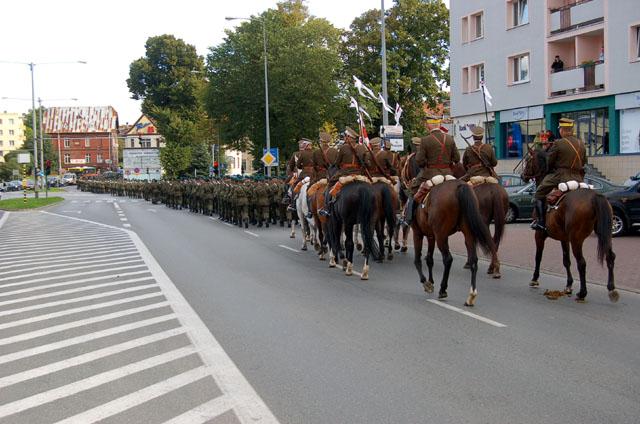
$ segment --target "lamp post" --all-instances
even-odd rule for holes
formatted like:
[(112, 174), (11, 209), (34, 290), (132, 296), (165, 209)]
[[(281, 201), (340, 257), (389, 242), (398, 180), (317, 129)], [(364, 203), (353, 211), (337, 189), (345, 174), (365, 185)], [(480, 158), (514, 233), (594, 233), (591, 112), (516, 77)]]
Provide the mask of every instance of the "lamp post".
[(32, 113), (33, 140), (34, 164), (33, 168), (34, 184), (34, 196), (38, 199), (38, 175), (37, 171), (38, 165), (38, 150), (36, 128), (35, 95), (34, 72), (34, 67), (37, 65), (62, 64), (85, 64), (88, 62), (79, 60), (78, 61), (68, 62), (42, 62), (38, 63), (30, 62), (20, 62), (0, 61), (0, 63), (28, 65), (31, 73), (31, 91)]
[[(386, 104), (388, 104), (387, 82), (386, 61), (386, 48), (385, 25), (385, 11), (384, 0), (381, 0), (381, 51), (382, 73), (382, 95)], [(388, 113), (383, 103), (382, 108), (383, 125), (386, 126), (388, 125)]]
[[(264, 67), (265, 95), (265, 116), (266, 146), (267, 152), (270, 152), (270, 134), (269, 111), (268, 77), (267, 45), (266, 30), (266, 23), (264, 18), (265, 17), (261, 18), (263, 30), (263, 45)], [(225, 20), (229, 21), (238, 20), (251, 20), (251, 18), (239, 17), (225, 17)], [(271, 177), (271, 166), (266, 166), (267, 176)]]

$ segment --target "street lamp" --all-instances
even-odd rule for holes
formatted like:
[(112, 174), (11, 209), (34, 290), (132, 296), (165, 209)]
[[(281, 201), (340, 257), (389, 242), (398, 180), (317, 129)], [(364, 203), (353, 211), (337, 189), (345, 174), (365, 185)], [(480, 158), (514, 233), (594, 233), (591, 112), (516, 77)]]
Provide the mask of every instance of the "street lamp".
[(37, 189), (38, 181), (37, 167), (38, 169), (38, 150), (36, 134), (36, 124), (35, 101), (34, 72), (35, 65), (65, 64), (87, 64), (86, 61), (79, 60), (77, 61), (51, 62), (41, 62), (37, 63), (31, 62), (22, 62), (0, 61), (0, 63), (28, 65), (31, 73), (31, 91), (32, 111), (33, 133), (34, 166), (33, 168), (34, 184), (34, 197), (39, 198)]
[[(266, 146), (267, 152), (270, 152), (270, 135), (269, 112), (268, 80), (267, 52), (266, 24), (264, 17), (258, 19), (262, 20), (263, 32), (263, 44), (264, 66), (265, 95), (265, 124), (266, 138)], [(252, 20), (252, 18), (240, 17), (225, 17), (225, 20), (229, 21), (238, 20)], [(266, 166), (267, 176), (271, 177), (271, 166)]]
[(382, 106), (383, 125), (388, 127), (388, 114), (385, 106), (388, 104), (387, 83), (387, 74), (386, 70), (387, 66), (386, 61), (386, 48), (385, 25), (385, 11), (384, 0), (381, 0), (381, 51), (382, 73), (382, 95), (385, 102)]

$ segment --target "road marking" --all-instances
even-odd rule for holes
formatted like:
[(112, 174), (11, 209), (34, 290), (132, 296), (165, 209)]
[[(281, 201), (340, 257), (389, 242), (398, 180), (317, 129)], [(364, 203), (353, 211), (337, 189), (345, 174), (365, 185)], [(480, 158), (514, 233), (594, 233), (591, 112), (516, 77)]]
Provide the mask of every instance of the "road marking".
[[(37, 249), (39, 251), (34, 251), (35, 249), (29, 249), (30, 256), (29, 254), (20, 254), (0, 255), (0, 259), (5, 260), (16, 258), (27, 258), (34, 257), (38, 259), (47, 256), (60, 256), (60, 249), (47, 248), (45, 249)], [(90, 246), (86, 246), (72, 249), (65, 249), (63, 254), (67, 255), (78, 252), (84, 252), (91, 251)], [(108, 246), (110, 248), (121, 246), (121, 247), (130, 246), (130, 242), (124, 241), (123, 242), (113, 243)], [(52, 253), (46, 253), (48, 252), (54, 252)]]
[(89, 362), (127, 350), (186, 333), (186, 329), (179, 327), (149, 335), (143, 336), (117, 344), (59, 361), (51, 363), (35, 368), (0, 378), (0, 388), (12, 385), (27, 380), (35, 378)]
[[(65, 266), (72, 266), (86, 264), (87, 262), (85, 258), (85, 261), (80, 262), (64, 263), (55, 262), (47, 261), (50, 265), (35, 266), (28, 266), (31, 264), (23, 264), (23, 266), (26, 265), (27, 269), (20, 269), (8, 271), (4, 271), (3, 274), (5, 275), (19, 272), (23, 272), (27, 270), (49, 269), (49, 272), (57, 272), (58, 270), (54, 268)], [(90, 267), (101, 263), (107, 263), (111, 261), (116, 261), (124, 259), (140, 259), (140, 257), (138, 256), (118, 254), (116, 255), (107, 255), (105, 259), (95, 260), (90, 261), (91, 265), (87, 265), (86, 267)], [(35, 274), (24, 274), (20, 277), (24, 277)], [(112, 257), (114, 256), (124, 256), (122, 257)], [(71, 260), (77, 260), (76, 258)], [(65, 269), (59, 270), (61, 271)]]
[[(45, 239), (38, 238), (38, 241), (30, 241), (32, 238), (27, 238), (22, 242), (5, 243), (3, 238), (2, 248), (0, 252), (9, 251), (13, 251), (16, 247), (23, 248), (27, 247), (50, 246), (59, 247), (61, 244), (61, 236), (57, 235), (55, 238)], [(83, 244), (86, 244), (88, 241), (95, 240), (95, 237), (100, 237), (100, 235), (94, 235), (96, 236), (76, 237), (73, 238), (73, 242), (84, 241)], [(128, 240), (126, 237), (117, 236), (105, 237), (104, 236), (99, 239), (107, 242)], [(63, 246), (68, 247), (67, 242)]]
[[(60, 272), (74, 271), (82, 269), (93, 268), (98, 266), (102, 266), (109, 265), (109, 266), (127, 264), (131, 263), (142, 262), (142, 259), (130, 259), (130, 260), (111, 262), (104, 264), (93, 265), (93, 263), (88, 265), (67, 268), (63, 268), (54, 270), (43, 271), (20, 275), (0, 278), (0, 281), (6, 281), (13, 280), (21, 278)], [(109, 270), (103, 270), (103, 272)], [(4, 287), (4, 284), (0, 286)], [(61, 278), (59, 277), (53, 277), (56, 278)]]
[(197, 354), (193, 346), (188, 346), (145, 359), (116, 369), (94, 375), (90, 377), (50, 390), (9, 403), (0, 406), (0, 417), (16, 414), (22, 411), (42, 405), (46, 403), (61, 399), (89, 389), (127, 376), (148, 369), (195, 354)]
[[(58, 422), (55, 424), (69, 424), (97, 422), (123, 411), (127, 410), (141, 404), (187, 385), (191, 383), (210, 376), (207, 368), (201, 366), (144, 388), (128, 395), (119, 398)], [(198, 418), (201, 420), (216, 416), (211, 414), (201, 414), (200, 406), (188, 412), (194, 411), (197, 415), (188, 423), (196, 423)], [(224, 405), (229, 406), (227, 410), (233, 406), (227, 401)], [(226, 397), (222, 396), (214, 399), (214, 401)]]
[(246, 230), (244, 232), (254, 237), (259, 237), (259, 235), (250, 231)]
[(80, 201), (76, 200), (72, 200), (71, 203), (77, 203)]
[(279, 247), (283, 248), (296, 253), (299, 253), (299, 251), (293, 248), (283, 245), (279, 245)]
[(102, 273), (119, 270), (139, 268), (143, 267), (143, 265), (134, 265), (130, 266), (119, 267), (110, 269), (105, 269), (78, 273), (65, 276), (55, 276), (23, 281), (6, 284), (1, 285), (2, 288), (11, 287), (29, 284), (45, 281), (60, 279), (71, 277), (82, 276), (90, 274), (95, 274)]
[(66, 213), (74, 213), (81, 214), (82, 212), (83, 211), (75, 210), (64, 210), (61, 212)]
[(127, 221), (129, 220), (126, 218), (119, 218), (121, 222), (122, 221), (124, 222)]
[(10, 212), (4, 212), (4, 213), (0, 218), (0, 230), (4, 224), (7, 220), (10, 214)]
[(148, 209), (146, 210), (153, 213), (157, 213), (157, 210), (155, 209)]
[(498, 322), (467, 311), (447, 304), (441, 301), (434, 299), (427, 299), (427, 301), (431, 303), (439, 306), (459, 313), (465, 315), (483, 322), (496, 327), (503, 328), (508, 326)]
[[(101, 255), (102, 253), (123, 252), (128, 250), (135, 249), (133, 246), (129, 245), (129, 247), (122, 246), (120, 249), (112, 249), (112, 247), (118, 247), (116, 246), (108, 245), (110, 246), (98, 249), (88, 250), (86, 248), (81, 251), (86, 253), (80, 253), (74, 254), (74, 258), (82, 256), (90, 256)], [(35, 256), (38, 259), (44, 259), (51, 256), (60, 256), (61, 254), (68, 255), (69, 253), (68, 251), (64, 251), (64, 253), (60, 252), (47, 254), (43, 254)], [(31, 263), (34, 259), (21, 259), (19, 260), (11, 260), (11, 266), (19, 264), (27, 263)], [(4, 269), (10, 266), (0, 268), (0, 269)], [(43, 262), (48, 264), (48, 260)]]
[[(27, 265), (26, 266), (30, 269), (37, 269), (37, 267), (30, 267), (30, 265), (50, 264), (53, 261), (52, 260), (34, 261), (27, 261), (26, 260), (27, 264), (23, 263), (13, 263), (10, 265), (4, 266), (0, 266), (0, 270), (3, 270)], [(110, 258), (122, 256), (126, 256), (134, 254), (137, 254), (136, 248), (132, 247), (128, 249), (117, 250), (118, 253), (106, 254), (107, 255), (101, 254), (100, 257), (105, 258)], [(93, 257), (97, 256), (93, 253), (82, 255), (76, 255), (72, 258), (64, 259), (55, 259), (55, 265), (59, 265), (65, 263), (75, 261), (81, 258), (85, 258), (88, 256)]]
[(234, 404), (226, 396), (221, 396), (217, 398), (205, 403), (170, 420), (165, 422), (164, 424), (186, 424), (201, 423), (204, 417), (216, 417), (226, 412), (234, 407)]
[(124, 226), (122, 227), (129, 228), (131, 227), (131, 224), (129, 224), (126, 223), (122, 225)]

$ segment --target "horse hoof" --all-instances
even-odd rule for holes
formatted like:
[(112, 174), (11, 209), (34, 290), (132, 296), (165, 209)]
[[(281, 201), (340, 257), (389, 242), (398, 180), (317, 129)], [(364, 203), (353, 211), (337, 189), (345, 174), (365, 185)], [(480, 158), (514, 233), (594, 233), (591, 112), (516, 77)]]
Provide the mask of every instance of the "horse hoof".
[(494, 274), (494, 268), (490, 266), (487, 271), (487, 274), (490, 275)]
[(321, 261), (325, 261), (326, 259), (324, 255), (324, 254), (320, 255), (319, 256), (319, 260)]
[(295, 238), (295, 234), (290, 234), (290, 238), (293, 239)]
[(586, 303), (586, 299), (583, 297), (584, 298), (576, 297), (575, 299), (576, 303), (580, 303), (582, 304)]
[(496, 272), (492, 274), (492, 278), (496, 279), (500, 279), (501, 278), (501, 274), (498, 272)]
[(404, 253), (407, 252), (408, 249), (407, 246), (402, 246), (404, 247), (401, 247), (400, 251)]
[(609, 291), (608, 295), (611, 302), (615, 303), (618, 302), (620, 296), (616, 289)]
[(320, 252), (321, 246), (317, 243), (315, 243), (314, 246), (314, 250), (318, 252)]
[(400, 250), (401, 246), (399, 244), (395, 244), (394, 246), (394, 250)]
[(393, 261), (394, 255), (392, 254), (388, 254), (387, 256), (387, 260), (391, 261), (392, 259)]
[(377, 263), (381, 263), (379, 264), (383, 263), (383, 259), (382, 258), (379, 258), (375, 259), (376, 264)]
[(466, 269), (470, 269), (471, 267), (469, 263), (465, 263), (464, 267), (462, 268)]
[(360, 243), (358, 243), (356, 244), (356, 248), (358, 251), (362, 251), (363, 247), (364, 246)]
[(438, 296), (438, 299), (444, 299), (448, 297), (448, 295), (446, 291), (444, 292), (440, 292)]
[(305, 245), (303, 246), (302, 246), (301, 250), (303, 251), (307, 251), (308, 249), (306, 245)]
[(529, 283), (529, 287), (535, 288), (539, 287), (539, 282), (534, 280), (533, 280)]
[(430, 282), (425, 282), (424, 281), (423, 286), (425, 292), (430, 294), (433, 293), (434, 289), (434, 284)]
[(336, 263), (334, 259), (332, 257), (329, 262), (329, 266), (330, 268), (334, 268), (336, 267)]
[(572, 293), (572, 288), (568, 287), (565, 287), (564, 292), (564, 294), (569, 295), (573, 294)]

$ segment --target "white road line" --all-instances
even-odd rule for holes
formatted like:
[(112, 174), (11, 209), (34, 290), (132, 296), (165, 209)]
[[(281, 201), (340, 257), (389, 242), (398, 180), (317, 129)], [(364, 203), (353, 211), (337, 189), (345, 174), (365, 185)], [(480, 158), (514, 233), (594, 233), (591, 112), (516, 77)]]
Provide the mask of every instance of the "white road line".
[[(63, 266), (71, 266), (80, 265), (88, 263), (86, 260), (82, 262), (64, 263), (57, 263), (49, 265), (30, 267), (26, 263), (27, 268), (9, 271), (4, 271), (3, 274), (9, 274), (19, 272), (23, 272), (27, 269), (30, 270), (45, 269), (49, 269), (49, 272), (56, 272), (57, 270), (50, 268), (55, 268)], [(122, 258), (117, 258), (111, 257), (98, 260), (91, 260), (91, 266), (98, 264), (112, 261), (122, 259), (140, 259), (136, 251), (136, 256), (126, 255), (117, 255), (120, 256), (125, 256)], [(112, 254), (107, 256), (113, 256)], [(28, 275), (22, 275), (23, 277)]]
[[(73, 242), (68, 245), (64, 244), (64, 248), (61, 248), (62, 242), (58, 246), (52, 245), (40, 246), (36, 245), (28, 248), (14, 249), (7, 249), (0, 253), (0, 256), (7, 257), (10, 255), (15, 257), (22, 256), (21, 252), (26, 252), (32, 254), (36, 254), (53, 251), (58, 253), (65, 252), (65, 253), (75, 248), (79, 249), (89, 247), (86, 245), (91, 244), (100, 243), (100, 245), (104, 245), (104, 243), (109, 243), (109, 240), (98, 240), (94, 238), (85, 241)], [(125, 238), (120, 240), (125, 241)]]
[[(142, 267), (144, 265), (133, 265), (131, 266), (127, 266), (108, 269), (104, 269), (92, 271), (84, 272), (62, 276), (55, 276), (23, 281), (0, 285), (0, 288), (12, 287), (21, 285), (34, 283), (52, 280), (64, 278), (74, 277), (100, 273), (111, 272), (119, 270), (138, 268)], [(114, 277), (118, 275), (116, 273), (112, 273), (109, 277)]]
[(131, 227), (131, 224), (129, 224), (126, 223), (122, 225), (124, 226), (122, 227), (129, 228)]
[(226, 222), (223, 222), (223, 224), (229, 227), (233, 227), (235, 226), (231, 224)]
[(146, 210), (153, 213), (157, 213), (157, 210), (155, 209), (148, 209)]
[[(75, 255), (71, 258), (65, 259), (52, 259), (40, 261), (26, 261), (29, 263), (23, 263), (19, 264), (13, 263), (10, 265), (0, 266), (0, 270), (22, 267), (26, 267), (29, 269), (36, 269), (41, 267), (33, 267), (30, 265), (53, 264), (52, 266), (58, 266), (63, 264), (67, 264), (70, 262), (79, 260), (80, 258), (84, 258), (89, 261), (92, 258), (85, 258), (86, 256), (95, 257), (95, 254), (91, 253), (92, 254), (79, 255)], [(134, 247), (127, 249), (117, 250), (118, 253), (104, 254), (100, 254), (99, 257), (103, 258), (102, 260), (109, 258), (113, 258), (123, 256), (129, 257), (134, 254), (137, 255), (137, 251)]]
[[(108, 262), (95, 265), (91, 264), (81, 266), (77, 266), (66, 268), (36, 272), (32, 273), (13, 276), (0, 278), (0, 282), (8, 281), (26, 277), (56, 273), (63, 272), (74, 271), (84, 269), (99, 267), (107, 267), (102, 270), (105, 272), (109, 271), (111, 266), (118, 265), (129, 264), (133, 263), (142, 262), (142, 259), (130, 259), (122, 261), (117, 259), (110, 259)], [(4, 286), (4, 284), (0, 284), (0, 288)]]
[(154, 283), (131, 287), (92, 295), (77, 297), (69, 299), (37, 304), (14, 309), (8, 309), (0, 311), (0, 317), (13, 314), (36, 310), (43, 308), (90, 300), (99, 300), (102, 298), (120, 294), (132, 292), (158, 286)]
[(113, 318), (118, 318), (154, 309), (158, 309), (169, 305), (169, 303), (165, 301), (161, 302), (125, 310), (72, 322), (58, 325), (5, 338), (0, 338), (0, 346), (27, 340), (61, 331), (72, 329), (86, 325), (109, 320)]
[(60, 212), (67, 213), (74, 213), (81, 214), (82, 212), (83, 211), (75, 210), (64, 210)]
[[(61, 236), (57, 236), (46, 239), (38, 238), (38, 241), (35, 241), (27, 243), (23, 240), (13, 243), (6, 243), (3, 241), (1, 252), (10, 251), (17, 247), (23, 248), (24, 247), (51, 246), (61, 246)], [(73, 242), (84, 241), (86, 244), (86, 241), (95, 240), (96, 237), (99, 237), (101, 242), (108, 242), (122, 240), (126, 237), (116, 236), (105, 237), (104, 234), (100, 235), (96, 234), (95, 236), (86, 236), (88, 237), (77, 236), (73, 238)]]
[(7, 220), (10, 214), (10, 212), (4, 212), (2, 216), (0, 218), (0, 230), (4, 224)]
[[(54, 249), (50, 248), (41, 252), (33, 252), (33, 254), (4, 255), (0, 256), (0, 260), (5, 260), (17, 258), (26, 258), (30, 257), (41, 258), (44, 256), (59, 256), (61, 253), (60, 249)], [(94, 246), (85, 246), (84, 248), (80, 248), (69, 250), (64, 250), (64, 255), (69, 255), (78, 252), (84, 252), (93, 251), (90, 249)], [(130, 242), (124, 241), (116, 243), (109, 244), (108, 248), (130, 246)], [(91, 243), (97, 245), (101, 248), (102, 244), (95, 243)], [(53, 252), (51, 253), (45, 253), (47, 252)], [(106, 247), (102, 247), (103, 249)]]
[(293, 248), (280, 244), (279, 247), (283, 248), (296, 253), (299, 253), (299, 251)]
[(71, 203), (77, 203), (80, 201), (76, 200), (72, 200)]
[(23, 233), (10, 239), (4, 234), (0, 237), (3, 242), (3, 247), (31, 246), (45, 243), (50, 244), (58, 242), (58, 246), (62, 239), (69, 237), (71, 242), (75, 242), (77, 240), (91, 240), (97, 237), (105, 237), (110, 239), (115, 238), (123, 238), (120, 234), (114, 233), (107, 235), (103, 232), (99, 232), (87, 231), (86, 227), (79, 227), (72, 233), (63, 232), (63, 230), (49, 229), (54, 235), (35, 232), (31, 229), (24, 228), (28, 234), (27, 236)]
[(131, 323), (109, 328), (108, 329), (79, 336), (23, 350), (0, 356), (0, 364), (6, 363), (55, 350), (84, 343), (104, 337), (122, 333), (143, 327), (178, 319), (173, 313)]
[(121, 222), (122, 221), (125, 222), (129, 220), (126, 218), (119, 218)]
[[(199, 380), (209, 376), (207, 368), (201, 366), (144, 388), (76, 415), (55, 423), (59, 424), (94, 423), (105, 419), (118, 413), (134, 407)], [(196, 421), (190, 421), (190, 423), (196, 423)], [(225, 398), (223, 396), (216, 399)], [(214, 416), (209, 416), (208, 419)]]
[(60, 361), (51, 363), (38, 367), (29, 369), (25, 371), (10, 375), (0, 378), (0, 388), (9, 386), (20, 382), (56, 372), (68, 368), (86, 363), (121, 352), (182, 334), (186, 334), (186, 329), (182, 328), (175, 328), (169, 330), (137, 338), (96, 350)]
[(507, 325), (498, 322), (467, 311), (450, 305), (438, 300), (434, 299), (427, 299), (427, 301), (431, 303), (439, 306), (459, 313), (470, 317), (493, 326), (501, 328), (507, 327)]
[(247, 230), (243, 231), (247, 234), (248, 234), (254, 237), (259, 237), (259, 235), (255, 233), (251, 232)]
[(231, 409), (235, 406), (227, 396), (221, 396), (205, 403), (176, 417), (165, 422), (164, 424), (199, 424), (210, 421), (213, 418), (223, 414)]
[(0, 417), (12, 415), (34, 407), (70, 396), (75, 394), (141, 371), (155, 367), (196, 353), (195, 349), (191, 346), (178, 349), (149, 358), (112, 370), (94, 375), (90, 377), (50, 390), (0, 406)]
[[(76, 313), (86, 312), (108, 307), (121, 305), (126, 303), (149, 299), (156, 297), (161, 298), (162, 294), (161, 291), (156, 291), (151, 293), (147, 293), (142, 295), (128, 297), (121, 299), (80, 307), (72, 308), (47, 314), (21, 319), (0, 324), (0, 330), (17, 327), (23, 325), (36, 323), (75, 314)], [(158, 303), (163, 302), (163, 300), (158, 300)]]
[[(0, 293), (0, 307), (9, 304), (45, 298), (65, 294), (85, 291), (103, 287), (107, 287), (122, 284), (132, 283), (144, 281), (154, 281), (153, 277), (150, 276), (125, 280), (119, 280), (107, 283), (83, 285), (84, 286), (78, 288), (58, 290), (39, 295), (29, 296), (3, 301), (2, 298), (25, 292), (32, 291), (32, 289), (15, 290), (11, 292)], [(57, 284), (50, 286), (60, 286), (69, 285), (69, 282)], [(46, 287), (39, 288), (36, 290), (40, 290)]]

